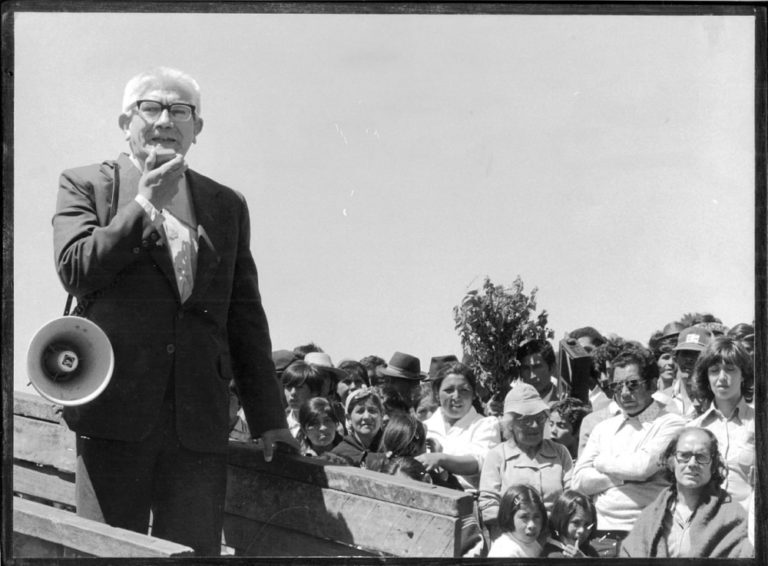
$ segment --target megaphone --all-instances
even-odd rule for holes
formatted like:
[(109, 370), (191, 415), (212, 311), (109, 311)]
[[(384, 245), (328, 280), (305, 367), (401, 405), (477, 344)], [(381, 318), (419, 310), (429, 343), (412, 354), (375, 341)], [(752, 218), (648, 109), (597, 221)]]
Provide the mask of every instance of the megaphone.
[(98, 325), (87, 319), (77, 316), (65, 316), (50, 321), (40, 328), (31, 340), (27, 355), (27, 369), (30, 382), (43, 397), (59, 405), (66, 406), (76, 406), (90, 402), (100, 395), (108, 385), (114, 369), (114, 353), (108, 337)]

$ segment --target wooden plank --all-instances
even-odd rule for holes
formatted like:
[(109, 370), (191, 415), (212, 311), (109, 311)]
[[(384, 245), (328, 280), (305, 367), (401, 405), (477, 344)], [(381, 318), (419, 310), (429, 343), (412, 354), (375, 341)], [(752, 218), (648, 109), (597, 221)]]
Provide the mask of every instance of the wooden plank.
[(47, 400), (35, 393), (29, 393), (21, 391), (14, 391), (14, 415), (18, 415), (57, 423), (64, 423), (61, 413), (62, 407)]
[(47, 467), (40, 467), (16, 463), (13, 468), (13, 492), (32, 496), (54, 502), (61, 503), (76, 507), (74, 474), (68, 473), (57, 473), (55, 469)]
[(465, 516), (472, 513), (474, 501), (472, 495), (461, 491), (444, 488), (425, 483), (418, 483), (397, 479), (382, 473), (348, 466), (330, 465), (319, 459), (278, 452), (269, 464), (264, 461), (262, 451), (254, 444), (231, 442), (229, 449), (229, 464), (261, 473), (273, 475), (380, 500), (402, 502), (413, 508), (456, 517)]
[(13, 548), (13, 556), (16, 558), (33, 558), (37, 559), (68, 558), (80, 558), (91, 557), (93, 556), (85, 553), (78, 552), (65, 546), (36, 538), (16, 532), (14, 532), (12, 540)]
[(171, 557), (192, 553), (191, 548), (154, 537), (110, 526), (77, 516), (73, 513), (19, 498), (14, 496), (13, 507), (13, 519), (14, 531), (27, 536), (62, 545), (81, 553), (104, 557)]
[(303, 532), (262, 523), (234, 515), (225, 514), (224, 523), (224, 535), (227, 546), (234, 548), (236, 556), (277, 556), (281, 557), (302, 556), (332, 556), (336, 557), (369, 556), (382, 556), (382, 553), (374, 553), (334, 541), (317, 538)]
[(397, 503), (367, 497), (266, 474), (256, 474), (251, 469), (229, 466), (229, 477), (225, 509), (228, 513), (271, 525), (276, 525), (309, 534), (316, 538), (322, 538), (398, 556), (454, 556), (457, 551), (461, 519), (417, 509)]
[(44, 421), (21, 416), (14, 416), (14, 459), (22, 460), (43, 465), (49, 465), (66, 472), (74, 472), (76, 465), (75, 434), (64, 425)]

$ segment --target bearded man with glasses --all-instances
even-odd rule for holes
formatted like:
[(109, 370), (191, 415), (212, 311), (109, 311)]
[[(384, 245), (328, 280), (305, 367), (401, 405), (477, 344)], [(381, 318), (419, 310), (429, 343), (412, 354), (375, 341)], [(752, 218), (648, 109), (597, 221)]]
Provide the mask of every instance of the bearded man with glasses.
[(591, 434), (574, 468), (572, 488), (593, 497), (597, 513), (597, 538), (614, 539), (618, 545), (627, 535), (643, 508), (655, 499), (661, 490), (669, 485), (659, 458), (669, 442), (684, 427), (684, 420), (680, 415), (668, 412), (664, 405), (655, 400), (652, 395), (656, 388), (658, 369), (653, 357), (634, 350), (625, 350), (610, 362), (611, 376), (610, 389), (621, 412), (597, 424)]
[(115, 369), (106, 391), (88, 404), (64, 408), (64, 419), (77, 436), (76, 502), (78, 515), (146, 534), (152, 512), (152, 535), (192, 547), (198, 555), (220, 555), (229, 426), (229, 383), (234, 379), (251, 433), (262, 440), (267, 461), (277, 441), (299, 448), (287, 428), (271, 352), (269, 331), (259, 292), (256, 267), (250, 249), (250, 219), (243, 195), (187, 168), (186, 154), (202, 130), (200, 91), (197, 81), (175, 69), (159, 68), (132, 78), (125, 87), (119, 124), (131, 151), (116, 160), (65, 171), (60, 178), (57, 207), (53, 220), (56, 269), (65, 290), (79, 300), (75, 313), (94, 321), (108, 334), (114, 353)]

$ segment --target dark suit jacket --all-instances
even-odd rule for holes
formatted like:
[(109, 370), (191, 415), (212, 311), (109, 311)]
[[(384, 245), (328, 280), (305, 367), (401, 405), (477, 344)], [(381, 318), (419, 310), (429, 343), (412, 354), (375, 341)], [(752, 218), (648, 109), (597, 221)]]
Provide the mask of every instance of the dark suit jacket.
[(168, 250), (152, 238), (154, 230), (141, 206), (135, 201), (140, 173), (124, 153), (120, 159), (120, 189), (118, 210), (107, 226), (100, 226), (111, 196), (112, 170), (100, 164), (68, 170), (61, 175), (56, 214), (53, 219), (56, 269), (66, 290), (79, 298), (95, 294), (84, 315), (99, 325), (109, 337), (115, 354), (115, 368), (110, 384), (96, 400), (78, 407), (65, 408), (64, 417), (71, 429), (85, 436), (136, 442), (147, 436), (157, 419), (168, 387), (175, 401), (177, 433), (183, 445), (195, 451), (220, 452), (226, 449), (228, 434), (229, 380), (234, 377), (254, 437), (269, 429), (287, 427), (281, 403), (282, 390), (275, 375), (267, 322), (258, 289), (257, 270), (250, 251), (250, 225), (248, 209), (243, 195), (190, 170), (185, 174), (199, 227), (199, 250), (193, 293), (182, 306)]

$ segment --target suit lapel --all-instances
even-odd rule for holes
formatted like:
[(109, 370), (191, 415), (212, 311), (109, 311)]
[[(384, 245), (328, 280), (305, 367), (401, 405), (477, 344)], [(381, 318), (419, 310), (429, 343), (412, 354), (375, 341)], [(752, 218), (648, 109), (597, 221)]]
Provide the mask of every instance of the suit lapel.
[(198, 253), (193, 290), (189, 302), (196, 300), (204, 294), (215, 274), (221, 259), (214, 242), (220, 241), (219, 236), (220, 227), (226, 225), (225, 219), (216, 219), (214, 211), (218, 211), (216, 200), (218, 191), (193, 171), (188, 171), (186, 179), (198, 225)]

